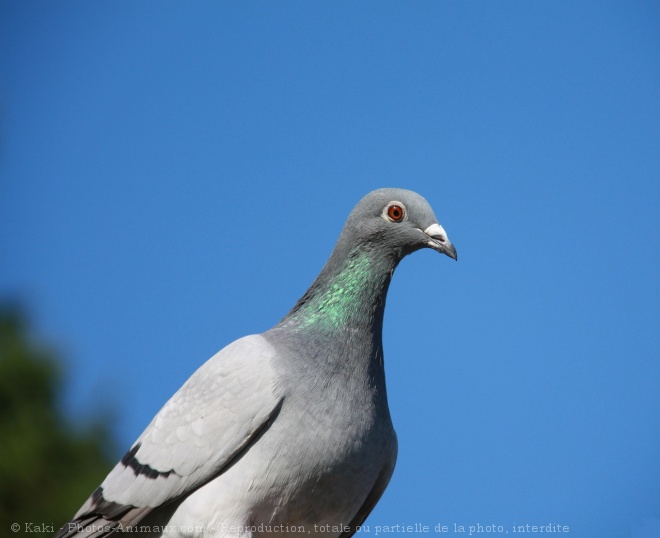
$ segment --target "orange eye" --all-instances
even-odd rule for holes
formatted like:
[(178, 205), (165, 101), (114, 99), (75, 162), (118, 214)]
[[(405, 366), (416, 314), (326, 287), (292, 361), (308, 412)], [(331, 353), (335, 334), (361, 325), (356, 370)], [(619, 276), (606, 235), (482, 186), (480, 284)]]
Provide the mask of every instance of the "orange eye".
[(401, 205), (394, 204), (389, 206), (387, 210), (387, 217), (394, 222), (401, 222), (404, 217), (404, 210)]

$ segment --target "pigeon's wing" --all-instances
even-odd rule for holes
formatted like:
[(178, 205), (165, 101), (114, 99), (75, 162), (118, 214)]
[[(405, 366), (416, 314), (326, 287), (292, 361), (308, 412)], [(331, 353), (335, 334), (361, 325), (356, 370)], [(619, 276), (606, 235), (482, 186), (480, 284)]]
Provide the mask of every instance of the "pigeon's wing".
[(349, 538), (353, 536), (364, 522), (379, 500), (384, 492), (388, 484), (393, 473), (396, 461), (397, 451), (397, 440), (395, 435), (392, 440), (394, 444), (391, 459), (383, 468), (369, 494), (348, 526), (348, 530), (341, 534), (339, 538)]
[(155, 509), (198, 488), (219, 474), (268, 427), (279, 411), (282, 399), (277, 395), (274, 373), (271, 366), (275, 350), (262, 336), (254, 335), (238, 340), (226, 347), (200, 367), (160, 411), (128, 452), (68, 524), (63, 527), (55, 537), (86, 536), (102, 536), (135, 525)]

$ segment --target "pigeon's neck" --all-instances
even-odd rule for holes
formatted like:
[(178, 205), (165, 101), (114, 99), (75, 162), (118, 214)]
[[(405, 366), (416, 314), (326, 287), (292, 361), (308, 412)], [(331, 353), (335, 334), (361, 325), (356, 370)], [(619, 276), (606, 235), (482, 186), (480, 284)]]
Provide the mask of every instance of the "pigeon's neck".
[(280, 323), (280, 327), (285, 327), (300, 331), (312, 330), (317, 333), (334, 334), (347, 331), (364, 330), (379, 338), (382, 333), (382, 326), (386, 295), (396, 263), (394, 259), (384, 256), (378, 256), (375, 252), (357, 248), (345, 256), (341, 256), (342, 262), (336, 263), (336, 256), (332, 256), (317, 279), (289, 313)]

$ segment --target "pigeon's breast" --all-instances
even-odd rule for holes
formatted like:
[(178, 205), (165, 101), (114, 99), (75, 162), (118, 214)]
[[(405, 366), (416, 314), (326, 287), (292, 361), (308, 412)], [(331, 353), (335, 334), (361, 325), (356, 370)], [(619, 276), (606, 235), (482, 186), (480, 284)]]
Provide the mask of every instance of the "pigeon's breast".
[[(330, 361), (327, 353), (295, 355), (288, 346), (278, 345), (277, 359), (272, 363), (276, 381), (272, 391), (283, 401), (280, 410), (260, 436), (220, 475), (185, 500), (175, 519), (183, 524), (202, 519), (207, 528), (226, 529), (246, 527), (253, 538), (299, 536), (308, 532), (318, 537), (339, 536), (352, 521), (377, 483), (387, 482), (393, 468), (396, 455), (396, 440), (387, 404), (381, 356), (366, 347), (352, 358), (335, 349), (331, 356), (342, 360)], [(216, 536), (233, 536), (229, 531)], [(360, 345), (351, 345), (354, 352)], [(297, 347), (309, 351), (311, 347)]]
[(172, 521), (176, 527), (184, 527), (192, 522), (217, 532), (216, 537), (241, 535), (237, 530), (244, 529), (254, 538), (299, 536), (303, 533), (319, 537), (339, 536), (351, 522), (383, 472), (390, 473), (396, 453), (396, 439), (388, 413), (384, 415), (373, 406), (351, 416), (347, 411), (348, 401), (336, 402), (331, 409), (321, 402), (302, 408), (300, 401), (285, 398), (281, 411), (268, 429), (229, 469), (186, 499)]
[[(316, 402), (289, 401), (285, 398), (280, 417), (288, 416), (287, 420), (276, 420), (264, 437), (261, 449), (271, 456), (265, 467), (265, 476), (272, 477), (264, 483), (265, 502), (260, 504), (255, 519), (281, 524), (304, 525), (306, 529), (318, 532), (320, 527), (330, 530), (349, 524), (386, 468), (391, 469), (396, 453), (396, 439), (387, 408), (379, 408), (365, 398), (353, 400), (345, 394), (343, 399), (319, 397)], [(296, 428), (291, 430), (286, 426), (296, 423)]]

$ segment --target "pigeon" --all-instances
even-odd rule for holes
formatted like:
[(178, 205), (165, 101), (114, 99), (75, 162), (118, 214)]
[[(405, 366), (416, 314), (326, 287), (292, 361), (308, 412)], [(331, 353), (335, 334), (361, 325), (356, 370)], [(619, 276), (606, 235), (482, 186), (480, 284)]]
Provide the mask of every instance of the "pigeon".
[(404, 256), (426, 247), (457, 260), (456, 250), (425, 199), (413, 191), (389, 188), (369, 192), (351, 211), (328, 261), (314, 282), (285, 317), (270, 330), (235, 340), (202, 365), (162, 408), (133, 445), (74, 516), (55, 537), (102, 537), (125, 531), (144, 537), (227, 538), (297, 537), (304, 533), (316, 537), (350, 537), (358, 530), (381, 497), (394, 470), (398, 443), (390, 415), (386, 394), (382, 332), (386, 296), (394, 270)]

